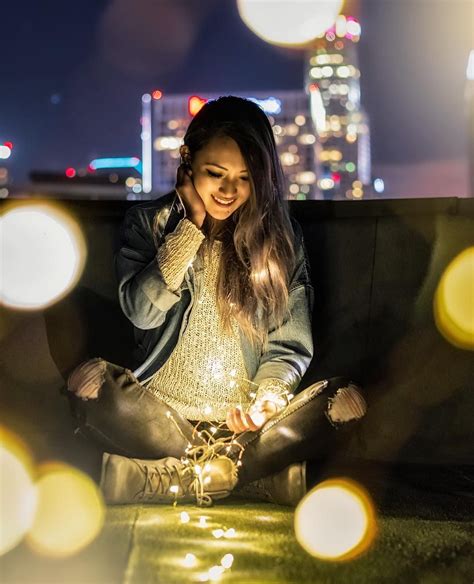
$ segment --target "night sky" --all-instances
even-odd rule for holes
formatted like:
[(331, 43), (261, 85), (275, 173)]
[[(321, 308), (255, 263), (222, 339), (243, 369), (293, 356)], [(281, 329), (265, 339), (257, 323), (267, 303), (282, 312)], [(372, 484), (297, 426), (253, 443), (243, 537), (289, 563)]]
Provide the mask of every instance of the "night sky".
[[(32, 168), (62, 170), (68, 166), (83, 167), (94, 157), (141, 155), (140, 132), (141, 94), (156, 88), (169, 93), (197, 93), (209, 91), (225, 94), (241, 91), (300, 89), (303, 81), (304, 55), (302, 51), (274, 47), (257, 38), (240, 20), (234, 0), (82, 0), (76, 3), (52, 0), (46, 2), (10, 2), (2, 7), (0, 118), (0, 141), (14, 142), (14, 153), (8, 163), (14, 177), (20, 181)], [(362, 0), (359, 17), (362, 25), (362, 37), (359, 48), (363, 105), (370, 115), (373, 159), (376, 164), (396, 164), (464, 158), (466, 150), (464, 91), (467, 60), (474, 43), (474, 3), (469, 0)]]

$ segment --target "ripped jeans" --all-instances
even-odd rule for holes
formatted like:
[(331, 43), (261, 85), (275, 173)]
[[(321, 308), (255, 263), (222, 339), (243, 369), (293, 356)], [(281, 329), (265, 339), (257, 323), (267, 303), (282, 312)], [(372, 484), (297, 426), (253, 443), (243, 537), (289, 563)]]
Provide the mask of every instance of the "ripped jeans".
[[(202, 440), (195, 431), (195, 424), (186, 419), (146, 389), (128, 370), (100, 359), (95, 359), (79, 367), (70, 378), (68, 395), (76, 427), (76, 432), (98, 444), (102, 450), (134, 458), (155, 459), (171, 456), (181, 458), (189, 444), (195, 445), (202, 444)], [(361, 388), (345, 378), (335, 377), (315, 383), (298, 393), (290, 403), (256, 432), (247, 431), (237, 436), (236, 440), (243, 449), (238, 483), (242, 485), (280, 471), (291, 463), (318, 458), (326, 452), (339, 428), (348, 428), (365, 415), (366, 405)], [(86, 384), (99, 386), (98, 398), (85, 401), (74, 394)]]

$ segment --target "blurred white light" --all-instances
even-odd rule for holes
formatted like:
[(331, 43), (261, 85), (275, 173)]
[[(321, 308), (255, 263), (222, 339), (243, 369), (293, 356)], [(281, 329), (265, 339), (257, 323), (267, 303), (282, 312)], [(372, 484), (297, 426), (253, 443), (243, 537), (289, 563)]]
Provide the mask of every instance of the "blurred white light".
[(281, 154), (280, 159), (283, 166), (291, 166), (295, 164), (299, 161), (299, 156), (296, 155), (289, 152), (285, 152)]
[(332, 560), (342, 560), (358, 555), (367, 549), (372, 542), (375, 535), (375, 522), (373, 506), (369, 497), (365, 491), (355, 483), (346, 479), (335, 479), (322, 482), (306, 495), (296, 509), (294, 521), (296, 538), (302, 547), (310, 554), (321, 559)]
[(183, 561), (183, 566), (188, 568), (192, 568), (197, 566), (197, 559), (195, 555), (191, 553), (187, 553)]
[(316, 180), (316, 176), (314, 172), (310, 171), (303, 171), (296, 176), (296, 181), (300, 184), (313, 184)]
[(13, 308), (26, 309), (38, 309), (50, 305), (64, 295), (74, 286), (81, 274), (85, 261), (85, 243), (79, 228), (67, 215), (51, 205), (29, 204), (12, 207), (0, 217), (0, 238), (1, 242), (0, 271), (2, 278), (0, 282), (0, 302)]
[(384, 192), (385, 186), (383, 179), (379, 178), (378, 178), (374, 180), (374, 189), (377, 193), (381, 193)]
[(240, 16), (247, 26), (258, 36), (268, 42), (279, 45), (302, 45), (320, 36), (333, 25), (343, 5), (343, 0), (236, 0)]
[(159, 151), (164, 150), (174, 150), (180, 147), (181, 143), (181, 139), (176, 137), (170, 136), (158, 137), (160, 138), (155, 139), (154, 144), (154, 149)]
[(11, 154), (11, 150), (9, 147), (4, 145), (0, 145), (0, 159), (7, 159), (9, 158)]
[(14, 548), (22, 539), (30, 528), (33, 522), (37, 505), (37, 494), (28, 467), (27, 455), (15, 441), (13, 436), (0, 428), (0, 516), (2, 525), (0, 529), (0, 556)]
[(310, 145), (315, 143), (316, 141), (316, 137), (312, 134), (304, 134), (298, 137), (298, 142), (304, 145)]
[(322, 178), (322, 179), (318, 181), (318, 186), (323, 190), (328, 190), (334, 188), (335, 184), (334, 180), (330, 178)]
[(360, 24), (356, 21), (352, 20), (348, 20), (346, 26), (348, 35), (355, 36), (357, 37), (361, 35), (361, 28)]

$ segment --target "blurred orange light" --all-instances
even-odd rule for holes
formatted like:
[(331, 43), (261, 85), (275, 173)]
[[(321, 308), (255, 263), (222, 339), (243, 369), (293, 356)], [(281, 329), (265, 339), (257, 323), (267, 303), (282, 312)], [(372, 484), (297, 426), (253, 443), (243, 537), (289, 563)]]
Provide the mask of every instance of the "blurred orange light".
[(152, 95), (153, 99), (158, 100), (162, 98), (163, 97), (163, 93), (159, 90), (156, 90), (152, 92)]
[(188, 101), (188, 109), (189, 113), (191, 116), (195, 116), (200, 110), (207, 101), (206, 99), (201, 98), (197, 96), (191, 96)]

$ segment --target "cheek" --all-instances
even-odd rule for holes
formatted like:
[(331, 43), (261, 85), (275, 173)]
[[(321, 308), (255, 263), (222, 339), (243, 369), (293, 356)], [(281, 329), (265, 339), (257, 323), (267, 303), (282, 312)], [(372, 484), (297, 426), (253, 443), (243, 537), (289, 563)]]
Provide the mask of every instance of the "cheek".
[(200, 195), (204, 195), (212, 192), (216, 188), (213, 180), (207, 177), (201, 175), (197, 175), (194, 180), (194, 184), (196, 189)]

